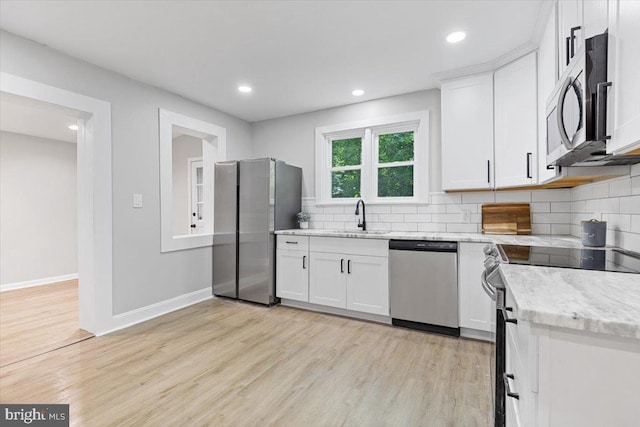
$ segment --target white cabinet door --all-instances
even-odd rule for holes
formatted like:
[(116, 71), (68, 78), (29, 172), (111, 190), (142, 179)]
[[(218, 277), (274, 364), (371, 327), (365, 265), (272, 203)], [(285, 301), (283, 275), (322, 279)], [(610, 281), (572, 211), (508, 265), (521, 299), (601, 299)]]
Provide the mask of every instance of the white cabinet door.
[(350, 255), (347, 264), (347, 309), (352, 310), (388, 316), (389, 312), (388, 262), (388, 258), (365, 256), (356, 256)]
[(346, 279), (347, 255), (328, 253), (310, 252), (310, 263), (313, 267), (310, 269), (309, 290), (309, 302), (311, 303), (341, 308), (346, 308)]
[(477, 330), (492, 332), (495, 330), (495, 308), (493, 302), (482, 289), (480, 276), (484, 269), (484, 254), (483, 249), (486, 243), (474, 243), (460, 242), (458, 246), (459, 268), (458, 266), (459, 295), (459, 322), (461, 327)]
[(552, 93), (558, 79), (558, 75), (556, 47), (556, 14), (554, 9), (549, 17), (542, 36), (538, 53), (538, 164), (538, 183), (542, 183), (556, 176), (555, 168), (548, 169), (546, 160), (547, 150), (546, 138), (547, 136), (546, 105), (548, 100)]
[(278, 249), (276, 261), (276, 297), (307, 302), (309, 301), (309, 259), (308, 252)]
[(493, 164), (494, 160), (493, 145), (493, 73), (481, 75), (444, 82), (441, 89), (442, 123), (442, 177), (444, 190), (477, 189), (488, 189), (493, 188)]
[(572, 43), (571, 38), (572, 34), (571, 30), (574, 29), (573, 34), (574, 38), (573, 43), (573, 51), (574, 55), (583, 44), (584, 36), (582, 25), (582, 0), (559, 0), (557, 7), (558, 15), (558, 57), (559, 75), (561, 76), (567, 67), (567, 63), (571, 58), (571, 47)]
[(608, 27), (608, 0), (587, 0), (582, 2), (583, 14), (584, 37), (589, 38), (605, 32)]
[(534, 52), (507, 65), (496, 71), (494, 76), (495, 90), (495, 161), (496, 187), (501, 188), (537, 184), (537, 86), (536, 53)]
[(611, 153), (623, 153), (640, 148), (640, 81), (638, 77), (640, 68), (640, 1), (610, 0), (609, 5), (608, 80), (614, 82), (608, 93), (607, 116), (607, 133), (611, 138), (607, 145), (607, 151)]

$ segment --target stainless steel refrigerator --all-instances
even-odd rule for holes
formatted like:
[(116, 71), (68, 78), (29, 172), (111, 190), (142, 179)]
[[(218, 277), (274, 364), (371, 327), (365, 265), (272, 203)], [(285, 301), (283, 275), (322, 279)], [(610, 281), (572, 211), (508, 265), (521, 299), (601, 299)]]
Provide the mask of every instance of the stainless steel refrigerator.
[(301, 210), (301, 185), (302, 173), (301, 169), (271, 158), (221, 162), (215, 163), (214, 224), (213, 273), (213, 295), (234, 298), (269, 305), (277, 302), (275, 290), (275, 230), (296, 228), (297, 224), (296, 214)]

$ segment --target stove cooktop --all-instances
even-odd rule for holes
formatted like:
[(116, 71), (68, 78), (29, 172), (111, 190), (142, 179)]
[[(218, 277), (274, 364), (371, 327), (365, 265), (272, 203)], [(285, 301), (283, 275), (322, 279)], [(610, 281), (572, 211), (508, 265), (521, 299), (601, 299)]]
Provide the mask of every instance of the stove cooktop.
[(616, 249), (606, 248), (565, 248), (549, 246), (498, 245), (497, 245), (502, 256), (509, 264), (516, 264), (592, 270), (633, 273), (640, 273), (640, 254)]

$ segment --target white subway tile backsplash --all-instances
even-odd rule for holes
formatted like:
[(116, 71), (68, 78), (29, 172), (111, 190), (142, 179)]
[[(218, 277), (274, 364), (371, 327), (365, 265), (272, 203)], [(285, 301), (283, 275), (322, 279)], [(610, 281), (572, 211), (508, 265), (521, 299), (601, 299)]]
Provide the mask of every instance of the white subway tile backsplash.
[(621, 213), (636, 214), (640, 214), (640, 195), (636, 195), (638, 196), (622, 197), (620, 198), (619, 207), (619, 212)]
[(446, 213), (447, 207), (447, 205), (435, 205), (431, 204), (433, 205), (423, 206), (419, 206), (418, 209), (418, 213)]
[(551, 206), (551, 212), (571, 212), (571, 202), (567, 201), (568, 202), (552, 202), (550, 208)]
[(404, 217), (404, 222), (408, 223), (409, 222), (421, 223), (424, 222), (431, 222), (432, 218), (431, 214), (405, 214)]
[(623, 179), (613, 180), (609, 183), (609, 193), (610, 197), (628, 196), (631, 195), (631, 180), (627, 178)]
[(465, 224), (447, 223), (446, 226), (446, 231), (449, 232), (473, 232), (473, 233), (477, 232), (477, 225), (475, 224)]
[(640, 194), (640, 176), (635, 177), (631, 178), (631, 193), (632, 195), (636, 195)]
[(624, 231), (631, 231), (631, 215), (625, 214), (603, 214), (602, 220), (607, 222), (607, 229), (617, 230)]
[(462, 219), (460, 214), (455, 214), (451, 213), (453, 214), (432, 214), (432, 221), (436, 223), (446, 223), (453, 222), (458, 223), (462, 222)]
[[(640, 250), (640, 168), (636, 166), (629, 177), (583, 185), (572, 189), (557, 189), (521, 191), (476, 192), (447, 194), (439, 193), (430, 195), (431, 204), (399, 205), (371, 204), (366, 207), (368, 229), (386, 231), (461, 232), (481, 232), (481, 204), (500, 203), (530, 203), (532, 215), (532, 234), (555, 235), (570, 234), (580, 238), (581, 222), (594, 218), (598, 212), (608, 224), (608, 244), (619, 246), (629, 250)], [(312, 214), (310, 227), (315, 228), (338, 229), (356, 229), (357, 218), (354, 214), (355, 206), (316, 206), (314, 199), (304, 199), (303, 210)], [(470, 221), (466, 222), (463, 217), (464, 210), (470, 213)]]
[(620, 211), (620, 199), (616, 198), (602, 198), (598, 199), (586, 200), (586, 210), (592, 212), (612, 213), (616, 213)]
[(537, 190), (531, 192), (531, 198), (532, 202), (560, 202), (565, 201), (567, 202), (571, 200), (571, 193), (569, 189), (548, 189), (546, 190)]
[(571, 233), (571, 225), (569, 224), (550, 224), (551, 226), (551, 234), (554, 235), (570, 235)]
[(551, 204), (547, 202), (534, 202), (536, 203), (531, 203), (530, 206), (531, 212), (540, 213), (545, 213), (551, 212), (550, 206)]
[(328, 207), (324, 207), (324, 213), (340, 214), (345, 213), (345, 207), (341, 206), (326, 206)]
[(431, 195), (431, 204), (460, 204), (462, 195), (458, 193), (454, 194), (448, 194), (442, 193), (444, 194), (435, 194)]
[[(627, 250), (640, 251), (640, 165), (633, 165), (629, 176), (576, 187), (571, 190), (571, 234), (577, 237), (581, 235), (581, 222), (592, 218), (601, 219), (607, 222), (607, 244), (621, 247)], [(602, 213), (602, 218), (596, 218), (598, 213)]]
[(543, 224), (571, 224), (571, 213), (532, 213), (532, 222)]
[(417, 213), (417, 206), (392, 206), (391, 209), (391, 213), (396, 213), (400, 214), (400, 213), (404, 214), (408, 214)]
[(392, 223), (392, 227), (391, 230), (394, 231), (418, 231), (418, 224), (414, 223)]
[(466, 204), (469, 203), (475, 203), (479, 204), (488, 203), (495, 203), (495, 192), (476, 192), (472, 193), (462, 193), (462, 203)]
[(500, 191), (496, 193), (496, 203), (528, 203), (532, 201), (531, 191)]
[(600, 182), (602, 183), (597, 183), (593, 185), (593, 198), (597, 199), (600, 198), (608, 198), (609, 196), (609, 183), (607, 182)]
[(546, 235), (551, 234), (551, 224), (540, 224), (532, 223), (531, 225), (532, 229), (532, 233), (533, 235), (537, 235), (541, 234)]
[(384, 214), (387, 213), (391, 213), (391, 206), (387, 205), (372, 205), (366, 207), (367, 211), (367, 212), (374, 213)]
[(419, 223), (418, 226), (418, 231), (423, 232), (445, 232), (446, 230), (446, 224), (444, 223)]
[(396, 223), (400, 223), (404, 222), (404, 215), (402, 214), (379, 214), (379, 221), (382, 222)]

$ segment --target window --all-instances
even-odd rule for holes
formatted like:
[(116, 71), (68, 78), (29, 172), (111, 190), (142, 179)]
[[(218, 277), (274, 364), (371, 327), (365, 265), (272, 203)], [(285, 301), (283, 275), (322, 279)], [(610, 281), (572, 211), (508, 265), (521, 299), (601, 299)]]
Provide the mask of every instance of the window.
[(327, 204), (351, 203), (360, 198), (368, 202), (391, 203), (412, 203), (426, 201), (428, 193), (427, 181), (428, 127), (428, 111), (423, 111), (394, 117), (316, 128), (316, 203)]
[(161, 253), (207, 246), (211, 246), (213, 242), (214, 167), (214, 162), (226, 160), (226, 129), (217, 125), (159, 108), (160, 179), (160, 187)]

